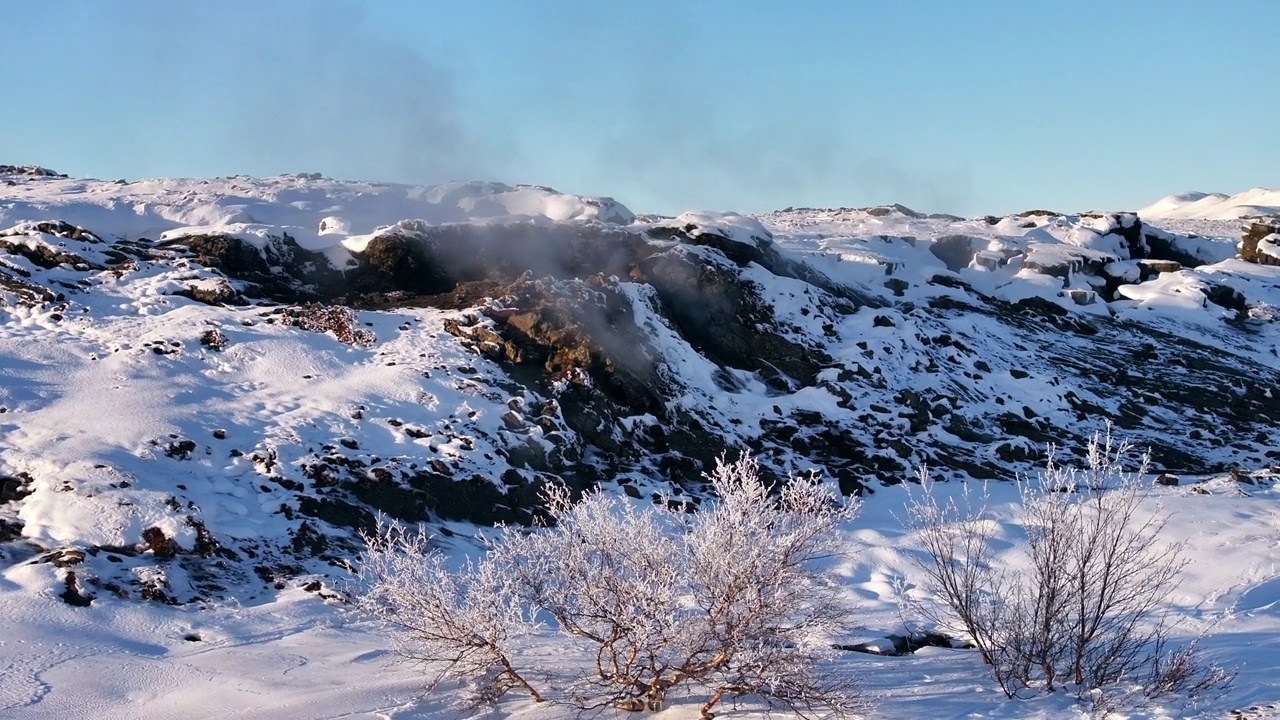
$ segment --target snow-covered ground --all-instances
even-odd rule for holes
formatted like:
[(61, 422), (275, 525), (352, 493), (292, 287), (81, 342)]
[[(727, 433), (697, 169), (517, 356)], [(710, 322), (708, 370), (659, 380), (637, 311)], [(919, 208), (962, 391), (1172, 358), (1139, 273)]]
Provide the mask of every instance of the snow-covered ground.
[[(225, 282), (220, 274), (181, 257), (100, 271), (0, 254), (0, 270), (65, 293), (61, 300), (26, 303), (0, 288), (0, 476), (30, 475), (24, 498), (0, 504), (0, 521), (20, 522), (21, 538), (0, 545), (0, 718), (189, 718), (471, 717), (455, 707), (456, 687), (421, 696), (421, 672), (395, 661), (376, 629), (345, 612), (340, 597), (345, 536), (322, 524), (309, 525), (336, 548), (303, 561), (280, 551), (305, 536), (294, 479), (315, 456), (344, 452), (389, 473), (440, 462), (454, 475), (499, 483), (513, 429), (543, 397), (518, 394), (495, 361), (472, 352), (444, 328), (463, 312), (408, 306), (353, 316), (375, 341), (351, 344), (283, 322), (278, 307), (208, 305), (179, 294)], [(684, 394), (675, 399), (750, 439), (763, 418), (803, 410), (821, 412), (853, 433), (893, 391), (952, 386), (917, 367), (930, 357), (909, 330), (933, 327), (894, 304), (985, 296), (1009, 302), (1039, 298), (1081, 318), (1115, 318), (1191, 338), (1270, 371), (1280, 369), (1280, 269), (1236, 260), (1241, 216), (1276, 211), (1277, 193), (1171, 196), (1138, 213), (1147, 225), (1197, 265), (1148, 274), (1121, 238), (1134, 215), (1068, 216), (1044, 214), (985, 219), (922, 216), (897, 208), (780, 211), (755, 217), (705, 212), (640, 220), (614, 200), (566, 195), (542, 187), (468, 183), (422, 188), (299, 176), (117, 182), (15, 175), (0, 190), (0, 238), (36, 252), (67, 252), (106, 267), (111, 244), (219, 233), (262, 247), (285, 234), (342, 269), (380, 233), (401, 222), (650, 228), (668, 224), (718, 234), (754, 250), (767, 245), (887, 304), (838, 317), (813, 301), (813, 285), (750, 265), (741, 271), (773, 308), (780, 335), (820, 346), (845, 368), (860, 370), (873, 350), (884, 385), (843, 401), (823, 385), (784, 393), (734, 369), (735, 389), (725, 389), (718, 367), (673, 332), (640, 282), (618, 284)], [(1201, 707), (1155, 706), (1134, 717), (1224, 717), (1229, 710), (1259, 707), (1243, 717), (1280, 717), (1280, 568), (1280, 494), (1265, 473), (1252, 485), (1219, 475), (1157, 491), (1171, 517), (1165, 537), (1187, 542), (1190, 566), (1174, 600), (1183, 638), (1208, 628), (1207, 648), (1214, 659), (1241, 671), (1229, 695)], [(904, 658), (847, 655), (884, 717), (1069, 717), (1077, 711), (1061, 696), (1023, 703), (1005, 700), (971, 651), (928, 649)], [(916, 544), (897, 522), (906, 494), (894, 485), (876, 489), (848, 530), (851, 559), (837, 568), (859, 602), (866, 640), (902, 629), (895, 578), (918, 578)], [(946, 328), (978, 348), (963, 371), (991, 362), (997, 371), (968, 387), (975, 412), (997, 413), (1006, 396), (1064, 426), (1075, 421), (1050, 400), (1063, 392), (1051, 374), (1020, 381), (1000, 364), (1015, 354), (993, 320), (949, 317)], [(139, 542), (150, 527), (187, 549), (198, 545), (206, 527), (220, 543), (206, 558), (161, 560)], [(1276, 440), (1216, 444), (1214, 461), (1262, 469)], [(67, 570), (102, 581), (89, 608), (63, 602)], [(491, 711), (491, 717), (570, 718), (574, 712), (511, 700)], [(1246, 297), (1247, 333), (1226, 323), (1238, 314), (1206, 299), (1224, 283)], [(472, 524), (443, 521), (442, 548), (459, 555), (474, 551)], [(57, 237), (33, 224), (57, 219), (84, 228), (97, 237)], [(1101, 274), (1122, 280), (1113, 302), (1096, 301)], [(993, 508), (1007, 520), (1011, 486), (992, 484)], [(673, 718), (695, 715), (692, 699), (661, 714)], [(221, 351), (201, 341), (215, 328), (228, 343)], [(549, 644), (529, 651), (562, 663)], [(177, 605), (141, 600), (140, 587)], [(521, 434), (543, 442), (542, 429), (523, 427)], [(1014, 543), (1019, 528), (1005, 523), (1004, 536)]]
[[(447, 685), (423, 694), (421, 673), (388, 653), (386, 639), (333, 601), (295, 587), (258, 601), (173, 607), (108, 598), (86, 609), (60, 602), (46, 565), (8, 567), (0, 583), (0, 715), (16, 718), (338, 718), (425, 718), (478, 716), (452, 705), (460, 693)], [(1280, 493), (1269, 479), (1247, 486), (1225, 477), (1159, 491), (1155, 498), (1172, 518), (1162, 538), (1188, 542), (1188, 569), (1172, 601), (1182, 625), (1176, 636), (1185, 640), (1208, 628), (1206, 648), (1211, 659), (1240, 670), (1236, 683), (1226, 696), (1195, 706), (1162, 703), (1133, 713), (1130, 717), (1221, 718), (1231, 709), (1259, 708), (1243, 717), (1280, 717), (1280, 566)], [(850, 652), (841, 659), (877, 704), (879, 717), (996, 718), (1088, 717), (1063, 695), (1030, 701), (1006, 701), (973, 651), (927, 648), (907, 657), (880, 657)], [(837, 567), (860, 606), (858, 621), (867, 630), (850, 642), (880, 638), (904, 629), (894, 578), (918, 578), (916, 545), (894, 517), (902, 515), (907, 493), (894, 487), (865, 502), (862, 515), (847, 527), (851, 558)], [(538, 705), (514, 696), (481, 717), (573, 718), (576, 710)], [(993, 515), (1007, 518), (1013, 497), (1009, 485), (991, 486)], [(677, 701), (658, 717), (682, 718), (696, 715), (696, 700)], [(565, 663), (554, 647), (533, 645), (528, 652), (548, 663)], [(999, 538), (1014, 543), (1019, 528), (1006, 524)], [(729, 717), (760, 717), (747, 706)]]

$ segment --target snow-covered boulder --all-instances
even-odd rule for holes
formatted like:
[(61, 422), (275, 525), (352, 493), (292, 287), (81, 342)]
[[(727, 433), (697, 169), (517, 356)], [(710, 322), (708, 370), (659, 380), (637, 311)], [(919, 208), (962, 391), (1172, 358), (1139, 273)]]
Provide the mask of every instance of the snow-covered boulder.
[(736, 213), (686, 212), (673, 219), (657, 223), (649, 229), (650, 236), (695, 245), (711, 247), (721, 252), (731, 260), (741, 265), (753, 262), (764, 262), (767, 255), (772, 252), (773, 239), (771, 234), (758, 219)]

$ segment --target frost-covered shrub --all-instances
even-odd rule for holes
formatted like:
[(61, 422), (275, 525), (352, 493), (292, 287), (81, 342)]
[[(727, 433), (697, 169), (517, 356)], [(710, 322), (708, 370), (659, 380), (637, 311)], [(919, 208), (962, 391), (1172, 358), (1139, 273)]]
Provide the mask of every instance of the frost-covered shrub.
[(987, 514), (985, 504), (967, 493), (959, 500), (940, 500), (925, 468), (920, 473), (922, 491), (909, 502), (907, 521), (926, 551), (922, 566), (938, 604), (921, 608), (930, 620), (962, 630), (972, 639), (1002, 690), (1013, 699), (1066, 688), (1104, 708), (1129, 698), (1175, 693), (1192, 697), (1226, 687), (1233, 675), (1202, 660), (1194, 642), (1175, 648), (1171, 641), (1174, 628), (1166, 607), (1185, 564), (1180, 543), (1164, 544), (1159, 537), (1167, 517), (1147, 503), (1146, 456), (1132, 473), (1123, 466), (1132, 446), (1113, 442), (1109, 432), (1090, 441), (1085, 469), (1062, 467), (1051, 458), (1037, 478), (1020, 484), (1020, 500), (1013, 519), (1025, 529), (1027, 539), (1017, 549), (1016, 568), (1002, 566), (995, 556), (997, 524)]
[(284, 322), (310, 332), (330, 333), (341, 342), (358, 347), (370, 347), (377, 341), (373, 332), (359, 326), (354, 310), (340, 305), (308, 304), (293, 308), (286, 308), (283, 314)]
[[(839, 527), (857, 508), (815, 480), (797, 479), (776, 490), (761, 481), (755, 460), (747, 456), (734, 463), (721, 462), (708, 477), (719, 498), (692, 515), (594, 492), (573, 503), (564, 487), (553, 487), (545, 494), (552, 522), (532, 532), (504, 528), (490, 541), (484, 557), (455, 572), (447, 569), (441, 556), (428, 548), (424, 537), (393, 527), (369, 539), (362, 570), (367, 586), (357, 604), (397, 631), (399, 652), (434, 668), (433, 679), (452, 678), (477, 683), (477, 699), (492, 699), (512, 689), (586, 708), (660, 709), (672, 692), (702, 693), (704, 718), (723, 697), (752, 697), (802, 713), (849, 715), (865, 705), (850, 681), (821, 666), (833, 651), (830, 636), (847, 625), (851, 609), (827, 566), (846, 546)], [(534, 665), (521, 650), (545, 625), (550, 636), (566, 646), (569, 669)]]

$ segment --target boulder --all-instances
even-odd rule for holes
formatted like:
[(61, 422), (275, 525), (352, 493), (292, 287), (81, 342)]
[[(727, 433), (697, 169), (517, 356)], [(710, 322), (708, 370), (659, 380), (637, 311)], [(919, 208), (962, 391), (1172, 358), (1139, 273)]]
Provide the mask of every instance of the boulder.
[(938, 238), (930, 246), (930, 252), (945, 264), (950, 271), (956, 272), (969, 266), (973, 261), (977, 250), (987, 244), (985, 240), (964, 235), (949, 235)]
[(1242, 260), (1263, 265), (1280, 266), (1280, 218), (1267, 221), (1252, 222), (1244, 231), (1239, 247), (1239, 255)]

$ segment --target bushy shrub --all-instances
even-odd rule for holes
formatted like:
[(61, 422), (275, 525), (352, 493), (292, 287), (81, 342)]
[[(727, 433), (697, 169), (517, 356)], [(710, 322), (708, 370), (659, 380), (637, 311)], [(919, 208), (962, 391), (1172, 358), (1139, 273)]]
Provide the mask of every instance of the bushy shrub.
[[(432, 680), (451, 678), (473, 683), (477, 700), (491, 700), (517, 688), (538, 701), (550, 699), (584, 708), (661, 709), (671, 692), (702, 693), (705, 718), (722, 698), (752, 697), (796, 712), (848, 716), (866, 705), (849, 678), (830, 673), (822, 664), (833, 652), (830, 636), (848, 625), (852, 610), (829, 569), (829, 560), (845, 551), (840, 525), (854, 514), (857, 505), (835, 495), (815, 479), (797, 479), (773, 489), (759, 478), (757, 461), (747, 455), (735, 462), (721, 462), (708, 477), (718, 496), (697, 513), (685, 513), (593, 492), (573, 503), (566, 488), (554, 485), (545, 494), (551, 522), (531, 532), (503, 528), (489, 543), (484, 557), (452, 572), (423, 536), (392, 526), (369, 539), (362, 567), (367, 590), (359, 595), (359, 606), (398, 631), (398, 651), (433, 668)], [(560, 668), (532, 666), (521, 650), (544, 625), (556, 639), (575, 649), (564, 657), (587, 659), (568, 676)]]
[(355, 313), (352, 309), (340, 305), (309, 304), (285, 309), (282, 316), (285, 323), (310, 332), (329, 333), (341, 342), (358, 347), (370, 347), (377, 341), (373, 332), (358, 325)]
[(1181, 544), (1163, 544), (1159, 537), (1167, 516), (1147, 505), (1146, 458), (1131, 472), (1123, 466), (1132, 446), (1114, 442), (1109, 432), (1090, 441), (1085, 469), (1061, 467), (1052, 458), (1037, 478), (1021, 484), (1015, 520), (1026, 529), (1017, 571), (1001, 566), (995, 558), (995, 525), (983, 504), (967, 493), (959, 500), (941, 501), (925, 469), (920, 470), (921, 490), (909, 503), (907, 521), (926, 551), (922, 568), (940, 604), (924, 607), (927, 618), (959, 627), (976, 644), (999, 686), (1011, 699), (1067, 688), (1096, 703), (1111, 704), (1119, 698), (1176, 693), (1194, 696), (1226, 687), (1232, 674), (1202, 661), (1193, 642), (1174, 649), (1168, 601), (1185, 564)]

